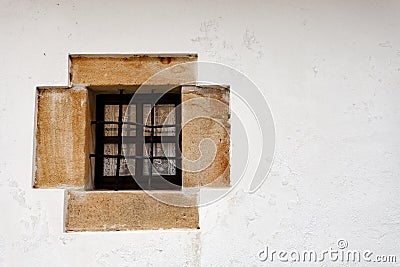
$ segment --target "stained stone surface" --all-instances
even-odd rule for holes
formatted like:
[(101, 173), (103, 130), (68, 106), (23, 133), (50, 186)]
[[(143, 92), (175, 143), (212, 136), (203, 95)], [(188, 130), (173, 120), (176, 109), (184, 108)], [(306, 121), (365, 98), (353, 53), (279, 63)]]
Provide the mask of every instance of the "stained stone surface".
[(184, 159), (182, 163), (183, 169), (182, 177), (183, 181), (183, 186), (188, 187), (204, 186), (219, 187), (226, 187), (230, 185), (230, 127), (229, 88), (225, 86), (217, 86), (184, 86), (182, 89), (182, 152)]
[[(70, 55), (70, 82), (73, 84), (81, 84), (93, 86), (116, 85), (140, 85), (144, 83), (152, 76), (177, 64), (192, 62), (197, 60), (197, 55), (167, 55), (165, 56), (133, 55)], [(149, 81), (145, 84), (152, 85), (181, 84), (196, 81), (197, 71), (194, 64), (185, 64), (174, 67), (169, 71), (165, 71)]]
[(90, 123), (88, 111), (88, 95), (86, 89), (61, 88), (38, 88), (37, 93), (37, 119), (35, 146), (34, 187), (39, 188), (83, 188), (89, 177), (89, 161)]
[[(197, 207), (182, 207), (174, 206), (161, 202), (142, 191), (69, 191), (66, 196), (66, 218), (65, 227), (66, 231), (105, 231), (136, 230), (175, 229), (181, 229), (186, 228), (197, 229), (199, 226), (199, 217)], [(174, 199), (189, 206), (194, 206), (197, 202), (197, 195), (185, 195), (179, 192), (166, 192), (157, 193), (163, 195), (163, 199)]]

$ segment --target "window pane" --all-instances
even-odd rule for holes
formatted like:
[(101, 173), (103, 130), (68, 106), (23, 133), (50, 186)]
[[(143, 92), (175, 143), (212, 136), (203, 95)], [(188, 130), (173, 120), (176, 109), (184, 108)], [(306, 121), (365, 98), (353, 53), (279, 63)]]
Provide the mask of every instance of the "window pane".
[[(120, 173), (121, 176), (126, 175), (135, 175), (135, 159), (131, 158), (127, 158), (126, 160), (125, 158), (121, 160)], [(124, 156), (135, 156), (136, 154), (135, 148), (135, 144), (122, 144), (122, 152)]]
[[(122, 159), (121, 160), (120, 167), (120, 171), (119, 176), (130, 176), (128, 175), (134, 176), (135, 174), (135, 159), (131, 159), (127, 160), (124, 158)], [(131, 172), (132, 170), (132, 174)]]
[[(176, 175), (175, 159), (154, 159), (153, 162), (152, 174), (155, 175), (159, 174), (160, 175)], [(175, 157), (175, 143), (154, 143), (153, 146), (153, 154), (156, 158), (157, 156), (164, 157)], [(151, 161), (148, 159), (144, 160), (143, 173), (145, 175), (150, 175)], [(145, 156), (150, 156), (150, 148), (151, 144), (146, 142), (145, 146), (144, 151)]]
[[(105, 105), (105, 109), (104, 120), (108, 122), (118, 122), (119, 116), (119, 105)], [(129, 122), (136, 123), (136, 105), (122, 105), (122, 120), (125, 122)], [(118, 124), (105, 124), (104, 126), (105, 130), (104, 135), (107, 136), (118, 136)], [(136, 136), (136, 125), (130, 125), (124, 124), (122, 128), (122, 135), (127, 136)]]
[[(154, 159), (153, 162), (152, 175), (176, 175), (175, 160), (159, 159)], [(150, 175), (150, 170), (151, 162), (149, 159), (145, 159), (143, 163), (144, 163), (143, 170), (143, 175), (148, 176)]]
[(115, 176), (116, 174), (117, 159), (113, 158), (104, 158), (104, 162), (103, 175), (106, 176)]
[[(143, 104), (143, 121), (145, 125), (151, 125), (151, 105), (149, 104)], [(150, 135), (151, 128), (145, 127), (144, 127), (143, 131), (145, 136), (150, 136), (151, 134)]]
[[(104, 162), (103, 175), (106, 176), (116, 176), (117, 162), (117, 158), (104, 158)], [(119, 174), (120, 176), (131, 175), (129, 169), (134, 173), (135, 167), (135, 159), (131, 159), (125, 160), (123, 157), (120, 162), (120, 167)], [(118, 144), (104, 144), (104, 155), (118, 155)], [(122, 144), (122, 149), (121, 153), (125, 153), (126, 156), (135, 156), (135, 144)], [(129, 168), (128, 167), (129, 164)]]
[[(153, 156), (168, 157), (175, 157), (175, 143), (153, 143)], [(150, 154), (150, 148), (151, 144), (149, 143), (145, 143), (144, 146), (144, 154), (145, 156), (149, 156)]]
[[(154, 106), (154, 126), (165, 125), (175, 125), (176, 121), (175, 108), (175, 104), (158, 104)], [(154, 136), (158, 136), (162, 135), (167, 136), (175, 136), (175, 127), (166, 127), (162, 128), (154, 128)], [(143, 119), (146, 123), (146, 125), (151, 125), (151, 104), (143, 104), (143, 114), (144, 118)], [(151, 136), (151, 128), (145, 127), (144, 132), (145, 136)]]
[[(118, 122), (119, 108), (119, 106), (117, 105), (105, 105), (105, 109), (104, 120), (107, 121)], [(117, 136), (118, 134), (118, 125), (116, 124), (105, 124), (104, 127), (104, 135), (107, 136)]]
[[(123, 105), (123, 120), (124, 122), (128, 122), (135, 123), (136, 121), (136, 105), (132, 104), (130, 105)], [(123, 123), (122, 131), (122, 135), (125, 136), (135, 136), (136, 134), (136, 125), (124, 124)]]

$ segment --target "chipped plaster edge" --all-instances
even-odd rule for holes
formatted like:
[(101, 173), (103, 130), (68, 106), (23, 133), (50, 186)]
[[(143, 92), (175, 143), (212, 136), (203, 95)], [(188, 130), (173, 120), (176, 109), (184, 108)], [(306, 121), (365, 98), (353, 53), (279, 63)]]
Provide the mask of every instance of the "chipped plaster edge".
[(35, 95), (34, 114), (33, 136), (33, 140), (32, 149), (33, 149), (32, 154), (32, 170), (31, 175), (32, 173), (31, 182), (31, 188), (34, 188), (36, 181), (37, 161), (36, 162), (37, 150), (37, 135), (38, 109), (38, 99), (39, 91), (38, 87), (36, 87), (35, 91)]
[(67, 233), (66, 224), (68, 209), (69, 193), (69, 191), (68, 190), (64, 190), (64, 195), (63, 212), (63, 233)]

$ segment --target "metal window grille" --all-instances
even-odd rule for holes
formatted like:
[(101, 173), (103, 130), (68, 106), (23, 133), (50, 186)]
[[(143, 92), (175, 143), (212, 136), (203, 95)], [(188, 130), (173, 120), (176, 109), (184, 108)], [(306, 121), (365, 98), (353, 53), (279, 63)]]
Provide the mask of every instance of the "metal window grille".
[[(95, 129), (96, 142), (95, 153), (89, 156), (95, 159), (95, 189), (128, 190), (163, 190), (180, 189), (182, 184), (181, 173), (181, 159), (180, 152), (181, 138), (180, 134), (181, 122), (181, 113), (180, 106), (181, 98), (179, 93), (155, 94), (157, 93), (138, 94), (132, 99), (133, 94), (124, 94), (122, 89), (119, 94), (100, 94), (96, 96), (96, 120), (91, 122)], [(165, 110), (173, 108), (174, 116), (168, 116), (175, 123), (169, 124), (165, 121), (161, 121), (164, 117), (159, 114), (165, 115)], [(167, 151), (163, 150), (168, 147)]]

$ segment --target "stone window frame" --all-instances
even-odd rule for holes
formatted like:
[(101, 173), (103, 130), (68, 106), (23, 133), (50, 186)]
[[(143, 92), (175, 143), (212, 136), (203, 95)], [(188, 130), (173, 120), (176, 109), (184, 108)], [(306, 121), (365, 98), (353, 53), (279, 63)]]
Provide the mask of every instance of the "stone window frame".
[[(33, 188), (59, 188), (65, 190), (65, 232), (84, 231), (154, 230), (159, 229), (199, 229), (198, 195), (189, 195), (182, 192), (159, 192), (165, 196), (179, 200), (188, 206), (178, 207), (159, 202), (144, 192), (138, 191), (93, 191), (93, 177), (90, 172), (90, 164), (89, 155), (94, 146), (90, 123), (93, 118), (93, 106), (94, 96), (99, 93), (113, 93), (122, 88), (133, 92), (150, 77), (154, 74), (177, 64), (182, 64), (182, 70), (172, 77), (163, 77), (152, 85), (169, 84), (186, 84), (182, 89), (182, 102), (198, 98), (215, 99), (225, 102), (227, 107), (216, 112), (210, 108), (210, 117), (220, 120), (226, 129), (230, 130), (229, 113), (229, 86), (188, 84), (198, 79), (196, 69), (186, 68), (185, 63), (197, 61), (197, 54), (132, 55), (84, 54), (70, 54), (69, 59), (69, 86), (37, 86), (35, 124), (35, 136)], [(202, 173), (182, 173), (183, 188), (189, 188), (195, 186), (230, 187), (230, 142), (229, 133), (211, 133), (200, 127), (198, 123), (193, 123), (182, 130), (183, 139), (193, 137), (193, 132), (197, 131), (202, 135), (206, 135), (217, 143), (216, 163)], [(191, 152), (192, 148), (188, 140), (182, 140), (182, 149)], [(196, 112), (194, 105), (189, 112)]]

